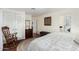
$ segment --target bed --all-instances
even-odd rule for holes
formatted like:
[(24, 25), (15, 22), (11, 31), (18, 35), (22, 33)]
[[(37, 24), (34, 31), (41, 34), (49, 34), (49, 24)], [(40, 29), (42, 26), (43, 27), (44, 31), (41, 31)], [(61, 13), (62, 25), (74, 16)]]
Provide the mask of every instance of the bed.
[(78, 51), (79, 49), (79, 43), (74, 40), (78, 39), (76, 35), (68, 32), (54, 32), (49, 34), (48, 34), (42, 37), (36, 39), (31, 42), (27, 48), (27, 49), (24, 50), (28, 51)]

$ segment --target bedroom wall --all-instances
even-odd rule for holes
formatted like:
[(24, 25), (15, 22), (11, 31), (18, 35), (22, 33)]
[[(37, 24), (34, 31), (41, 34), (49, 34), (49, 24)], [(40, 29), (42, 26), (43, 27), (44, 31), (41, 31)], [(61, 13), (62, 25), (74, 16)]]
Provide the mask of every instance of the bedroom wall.
[[(57, 12), (53, 12), (39, 16), (35, 17), (36, 18), (38, 23), (36, 24), (38, 24), (37, 29), (38, 33), (41, 31), (46, 31), (51, 32), (56, 31), (60, 31), (59, 26), (64, 25), (64, 17), (67, 16), (71, 16), (72, 17), (71, 20), (71, 32), (75, 33), (79, 33), (79, 8), (78, 10), (76, 9), (67, 9), (69, 10), (66, 9), (64, 10), (62, 10)], [(50, 26), (44, 26), (44, 17), (47, 17), (50, 16), (52, 17), (52, 25)]]
[[(30, 20), (30, 28), (32, 28), (32, 15), (26, 14), (25, 20)], [(26, 25), (26, 24), (25, 23), (25, 25)], [(26, 28), (26, 27), (25, 26), (25, 28)]]
[(2, 17), (3, 13), (2, 15), (2, 10), (0, 10), (0, 52), (3, 48), (3, 44), (2, 35), (2, 29), (1, 31), (2, 23)]

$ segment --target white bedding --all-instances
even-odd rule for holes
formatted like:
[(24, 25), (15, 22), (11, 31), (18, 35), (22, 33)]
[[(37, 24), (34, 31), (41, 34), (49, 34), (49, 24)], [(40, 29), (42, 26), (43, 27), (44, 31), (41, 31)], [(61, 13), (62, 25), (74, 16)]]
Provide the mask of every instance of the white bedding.
[(49, 34), (42, 37), (36, 39), (32, 41), (29, 45), (27, 49), (24, 50), (31, 51), (78, 51), (79, 49), (79, 45), (76, 44), (73, 40), (77, 39), (76, 38), (76, 36), (74, 34), (62, 32), (56, 32)]

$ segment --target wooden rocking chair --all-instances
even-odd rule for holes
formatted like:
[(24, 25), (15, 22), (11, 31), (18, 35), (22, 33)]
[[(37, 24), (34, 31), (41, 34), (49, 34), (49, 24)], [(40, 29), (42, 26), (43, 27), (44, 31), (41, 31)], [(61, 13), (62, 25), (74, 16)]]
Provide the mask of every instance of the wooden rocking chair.
[[(6, 43), (7, 47), (13, 48), (12, 47), (16, 47), (17, 46), (16, 42), (17, 44), (17, 39), (16, 34), (18, 33), (15, 33), (11, 34), (9, 28), (10, 27), (4, 26), (3, 28), (2, 26), (2, 31), (4, 36), (6, 40)], [(12, 46), (11, 45), (12, 43)]]

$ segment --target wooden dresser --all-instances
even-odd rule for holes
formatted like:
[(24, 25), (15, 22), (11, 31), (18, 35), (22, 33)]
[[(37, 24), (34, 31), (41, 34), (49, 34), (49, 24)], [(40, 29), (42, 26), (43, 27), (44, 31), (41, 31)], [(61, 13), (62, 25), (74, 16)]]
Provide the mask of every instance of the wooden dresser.
[(27, 39), (33, 37), (33, 29), (25, 29), (25, 38)]

